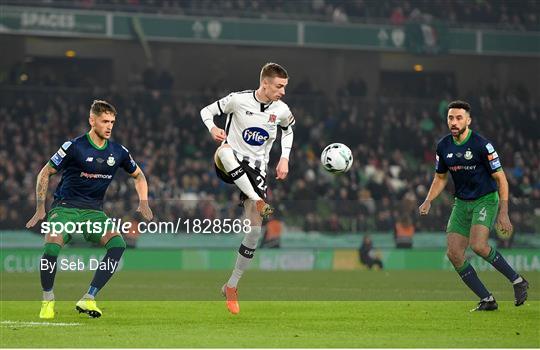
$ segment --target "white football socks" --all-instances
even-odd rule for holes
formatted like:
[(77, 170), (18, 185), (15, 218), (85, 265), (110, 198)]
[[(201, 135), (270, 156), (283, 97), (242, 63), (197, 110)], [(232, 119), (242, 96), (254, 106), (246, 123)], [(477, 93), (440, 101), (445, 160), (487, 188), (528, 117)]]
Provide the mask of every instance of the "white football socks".
[(239, 251), (236, 262), (235, 267), (227, 283), (228, 286), (231, 287), (236, 288), (240, 279), (245, 271), (249, 266), (252, 260), (254, 251), (257, 247), (260, 239), (262, 235), (262, 230), (260, 226), (251, 226), (251, 231), (245, 234), (244, 238), (240, 247), (240, 251), (244, 250), (243, 254)]
[(523, 279), (520, 275), (516, 280), (512, 282), (513, 285), (523, 282)]
[(55, 300), (54, 294), (52, 290), (48, 291), (43, 291), (43, 301), (51, 301)]
[[(243, 169), (239, 169), (240, 165), (235, 156), (232, 148), (228, 147), (221, 147), (218, 152), (218, 156), (229, 175), (232, 171), (237, 169), (243, 172)], [(261, 199), (254, 189), (248, 177), (245, 173), (237, 177), (233, 176), (233, 180), (237, 187), (250, 199), (256, 201)]]
[(96, 298), (92, 295), (87, 293), (83, 295), (82, 299), (94, 300)]

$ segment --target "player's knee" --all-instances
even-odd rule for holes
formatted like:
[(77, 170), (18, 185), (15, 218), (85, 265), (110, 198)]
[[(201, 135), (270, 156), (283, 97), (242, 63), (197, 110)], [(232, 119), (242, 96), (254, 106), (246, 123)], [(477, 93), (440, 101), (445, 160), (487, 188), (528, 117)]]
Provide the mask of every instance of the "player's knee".
[(227, 156), (233, 152), (232, 148), (228, 145), (222, 145), (216, 150), (215, 155), (215, 159), (220, 159)]
[(449, 249), (448, 249), (446, 253), (447, 256), (451, 263), (455, 266), (460, 266), (463, 264), (464, 260), (464, 256), (462, 253)]
[(126, 248), (126, 244), (122, 236), (120, 235), (116, 235), (109, 239), (108, 241), (105, 245), (106, 249), (117, 248), (125, 249)]
[(239, 166), (239, 164), (234, 154), (233, 149), (229, 146), (224, 145), (218, 149), (217, 153), (218, 157), (222, 164), (224, 168), (229, 169), (229, 171)]
[(60, 233), (50, 233), (45, 236), (45, 243), (47, 244), (49, 243), (58, 245), (61, 247), (65, 244), (63, 243), (67, 243), (70, 240), (65, 241), (64, 236)]
[(214, 157), (214, 161), (216, 165), (221, 171), (225, 173), (227, 172), (218, 154), (219, 149), (215, 152)]
[(470, 244), (471, 249), (478, 255), (483, 256), (481, 257), (486, 257), (489, 255), (490, 249), (489, 245), (487, 243), (483, 242), (474, 242)]

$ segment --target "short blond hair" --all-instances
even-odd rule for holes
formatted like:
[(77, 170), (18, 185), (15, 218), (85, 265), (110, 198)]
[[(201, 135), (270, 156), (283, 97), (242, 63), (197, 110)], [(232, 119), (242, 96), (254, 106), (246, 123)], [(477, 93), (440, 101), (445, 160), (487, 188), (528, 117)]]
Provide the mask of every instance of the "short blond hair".
[(90, 109), (90, 113), (96, 116), (100, 116), (103, 113), (111, 113), (115, 116), (118, 115), (114, 106), (108, 102), (104, 100), (94, 100), (92, 104)]
[(260, 77), (261, 81), (266, 78), (272, 78), (277, 77), (286, 79), (289, 78), (287, 71), (280, 65), (276, 63), (270, 62), (264, 65), (261, 70)]

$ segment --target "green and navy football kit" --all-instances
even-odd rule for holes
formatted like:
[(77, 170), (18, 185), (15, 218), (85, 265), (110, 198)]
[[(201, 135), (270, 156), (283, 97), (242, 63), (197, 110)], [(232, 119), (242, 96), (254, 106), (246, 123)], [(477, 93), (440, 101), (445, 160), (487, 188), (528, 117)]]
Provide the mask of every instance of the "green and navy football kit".
[[(137, 169), (137, 165), (126, 148), (117, 143), (106, 140), (104, 145), (100, 147), (94, 144), (88, 133), (72, 140), (64, 142), (55, 154), (50, 158), (49, 165), (63, 174), (61, 180), (54, 194), (54, 201), (46, 219), (52, 224), (59, 223), (64, 224), (64, 232), (57, 232), (53, 224), (53, 233), (62, 234), (64, 244), (68, 242), (71, 238), (67, 224), (72, 224), (74, 230), (81, 230), (85, 240), (99, 244), (104, 233), (110, 230), (106, 224), (108, 218), (102, 210), (104, 197), (107, 189), (119, 167), (131, 174)], [(104, 244), (107, 251), (101, 262), (106, 269), (97, 269), (91, 282), (87, 293), (76, 305), (78, 312), (84, 312), (93, 317), (100, 317), (102, 313), (95, 304), (94, 297), (103, 287), (115, 272), (126, 246), (122, 236), (115, 235)], [(50, 300), (54, 301), (53, 287), (57, 268), (57, 261), (62, 245), (55, 242), (46, 241), (40, 265), (40, 276), (43, 293), (43, 298), (41, 318), (54, 318), (54, 305), (48, 307)], [(43, 261), (49, 268), (43, 268)]]
[[(49, 222), (105, 222), (108, 218), (102, 210), (105, 193), (116, 172), (120, 167), (130, 174), (136, 170), (137, 166), (127, 149), (120, 144), (107, 140), (102, 147), (95, 146), (88, 133), (72, 140), (64, 142), (58, 150), (51, 158), (48, 164), (62, 174), (62, 178), (54, 194), (54, 201), (47, 218)], [(89, 232), (83, 231), (85, 239), (97, 243), (103, 232)], [(68, 238), (64, 234), (65, 242)]]
[(450, 171), (455, 187), (455, 201), (446, 232), (454, 232), (468, 237), (472, 225), (479, 224), (491, 228), (497, 215), (499, 201), (497, 184), (491, 175), (502, 169), (500, 159), (492, 143), (470, 129), (469, 133), (463, 142), (457, 143), (450, 133), (438, 142), (436, 154), (436, 172), (443, 174)]
[[(499, 199), (497, 184), (491, 174), (502, 170), (501, 162), (493, 144), (470, 129), (468, 134), (462, 143), (457, 143), (450, 134), (439, 141), (436, 154), (436, 172), (443, 174), (450, 171), (455, 187), (455, 203), (447, 227), (447, 233), (457, 233), (469, 238), (471, 225), (482, 225), (490, 229), (495, 221), (497, 215)], [(490, 251), (487, 256), (481, 256), (507, 278), (513, 285), (516, 306), (522, 305), (527, 298), (528, 282), (522, 278), (518, 274), (495, 248), (491, 247)], [(475, 270), (469, 261), (465, 260), (462, 266), (454, 266), (464, 283), (481, 299), (478, 305), (474, 310), (496, 310), (498, 306), (493, 296), (479, 279)]]

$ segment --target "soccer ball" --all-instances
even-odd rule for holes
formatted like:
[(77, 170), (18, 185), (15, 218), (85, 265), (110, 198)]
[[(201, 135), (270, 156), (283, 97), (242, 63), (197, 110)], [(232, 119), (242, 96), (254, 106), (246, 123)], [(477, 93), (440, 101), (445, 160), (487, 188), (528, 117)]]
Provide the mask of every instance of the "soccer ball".
[(340, 143), (332, 143), (326, 147), (322, 152), (321, 157), (321, 162), (325, 170), (326, 170), (332, 173), (343, 173), (348, 171), (351, 167), (353, 163), (353, 158), (351, 150), (345, 145)]

